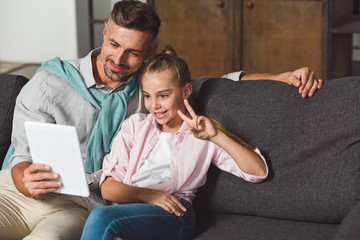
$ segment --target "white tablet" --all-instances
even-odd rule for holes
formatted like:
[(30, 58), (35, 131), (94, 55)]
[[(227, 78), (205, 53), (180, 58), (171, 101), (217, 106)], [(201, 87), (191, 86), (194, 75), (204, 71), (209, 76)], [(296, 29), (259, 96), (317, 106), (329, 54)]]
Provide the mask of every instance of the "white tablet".
[(33, 162), (47, 164), (52, 167), (52, 171), (60, 175), (59, 179), (63, 184), (56, 192), (66, 194), (76, 195), (85, 197), (89, 196), (89, 188), (86, 180), (86, 176), (83, 161), (81, 155), (80, 145), (75, 127), (55, 124), (28, 121), (24, 123)]

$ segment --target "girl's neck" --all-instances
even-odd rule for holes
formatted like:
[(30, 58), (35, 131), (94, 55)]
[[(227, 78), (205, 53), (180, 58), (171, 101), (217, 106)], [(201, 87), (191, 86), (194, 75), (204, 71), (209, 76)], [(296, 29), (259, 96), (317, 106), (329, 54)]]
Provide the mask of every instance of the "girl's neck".
[(180, 120), (182, 121), (173, 126), (170, 125), (170, 126), (166, 124), (164, 125), (162, 125), (158, 124), (159, 128), (161, 131), (162, 132), (170, 133), (173, 134), (177, 132), (181, 127), (183, 123), (183, 120)]

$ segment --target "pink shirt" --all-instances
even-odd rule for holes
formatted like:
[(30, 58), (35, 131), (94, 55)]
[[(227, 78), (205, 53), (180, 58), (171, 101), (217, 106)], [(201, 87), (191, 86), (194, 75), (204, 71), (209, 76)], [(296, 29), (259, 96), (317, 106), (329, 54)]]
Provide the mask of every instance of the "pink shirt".
[[(172, 151), (170, 163), (171, 175), (171, 181), (150, 186), (149, 188), (166, 191), (179, 197), (192, 202), (198, 188), (205, 184), (206, 180), (206, 175), (211, 163), (212, 163), (220, 169), (229, 172), (250, 182), (261, 182), (268, 176), (260, 177), (248, 174), (244, 172), (238, 167), (236, 163), (222, 148), (211, 142), (195, 138), (189, 129), (190, 126), (184, 121), (179, 130), (175, 134), (175, 141)], [(100, 181), (100, 185), (108, 175), (116, 180), (129, 185), (134, 185), (131, 179), (134, 174), (138, 171), (147, 156), (151, 151), (157, 142), (161, 132), (154, 117), (150, 114), (145, 114), (139, 113), (131, 116), (123, 122), (120, 132), (115, 138), (113, 143), (111, 152), (105, 156), (103, 163), (103, 172)], [(264, 162), (268, 173), (268, 168), (265, 160), (258, 149), (254, 150), (260, 155)]]

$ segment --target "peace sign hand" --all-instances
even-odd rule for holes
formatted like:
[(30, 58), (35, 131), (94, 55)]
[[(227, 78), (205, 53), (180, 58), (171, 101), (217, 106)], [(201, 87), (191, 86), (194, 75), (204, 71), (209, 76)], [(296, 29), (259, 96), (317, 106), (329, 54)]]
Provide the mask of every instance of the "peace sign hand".
[(199, 139), (205, 140), (209, 140), (217, 135), (217, 130), (211, 121), (211, 120), (204, 116), (198, 116), (190, 105), (187, 99), (185, 99), (184, 102), (186, 108), (192, 118), (192, 119), (187, 116), (179, 110), (177, 112), (180, 117), (186, 122), (190, 125), (190, 129), (195, 137)]

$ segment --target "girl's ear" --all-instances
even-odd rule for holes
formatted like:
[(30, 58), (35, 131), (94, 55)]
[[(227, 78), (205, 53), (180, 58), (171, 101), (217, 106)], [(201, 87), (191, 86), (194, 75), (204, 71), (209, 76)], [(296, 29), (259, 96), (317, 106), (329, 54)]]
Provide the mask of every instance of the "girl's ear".
[(190, 97), (192, 93), (193, 89), (192, 85), (191, 83), (187, 83), (184, 88), (183, 95), (184, 95), (184, 99), (186, 99)]

